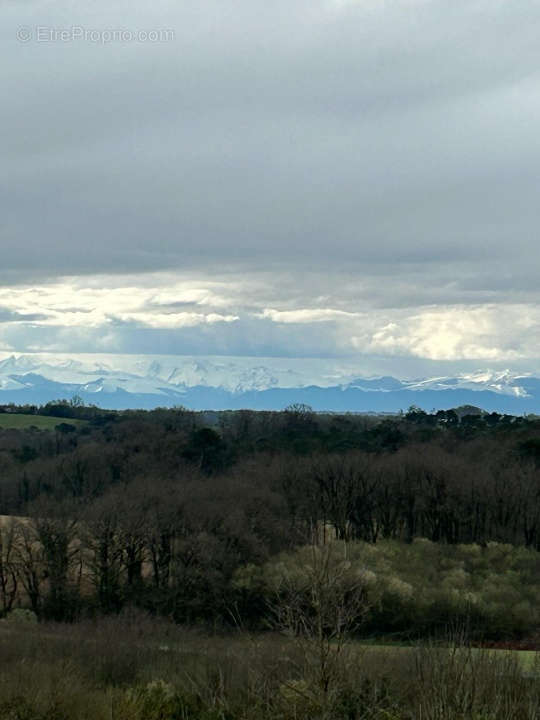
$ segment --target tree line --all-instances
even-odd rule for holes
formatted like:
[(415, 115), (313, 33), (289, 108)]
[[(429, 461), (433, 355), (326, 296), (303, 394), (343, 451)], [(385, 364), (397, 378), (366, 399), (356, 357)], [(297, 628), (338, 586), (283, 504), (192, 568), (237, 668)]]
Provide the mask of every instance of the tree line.
[[(236, 601), (235, 574), (249, 563), (260, 567), (276, 554), (310, 543), (323, 544), (330, 540), (411, 543), (416, 537), (447, 544), (500, 542), (540, 549), (540, 425), (536, 419), (499, 417), (453, 411), (428, 414), (416, 409), (394, 417), (318, 414), (303, 406), (294, 406), (281, 413), (250, 412), (194, 413), (182, 408), (147, 412), (110, 412), (69, 403), (58, 403), (54, 412), (66, 411), (53, 432), (34, 429), (0, 430), (0, 514), (4, 516), (0, 533), (0, 609), (5, 615), (23, 598), (39, 617), (74, 620), (84, 614), (114, 613), (131, 604), (182, 622), (229, 622)], [(255, 617), (265, 611), (255, 598), (248, 614)]]

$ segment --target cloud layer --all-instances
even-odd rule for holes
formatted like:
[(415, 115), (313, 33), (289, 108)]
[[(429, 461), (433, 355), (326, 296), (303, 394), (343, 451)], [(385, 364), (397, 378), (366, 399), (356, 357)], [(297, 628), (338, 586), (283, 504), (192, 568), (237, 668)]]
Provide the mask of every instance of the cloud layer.
[[(359, 311), (357, 298), (345, 288), (337, 288), (330, 294), (314, 297), (301, 288), (284, 285), (277, 293), (273, 275), (244, 280), (239, 276), (212, 282), (169, 274), (147, 274), (136, 276), (73, 277), (40, 286), (19, 286), (0, 289), (0, 351), (134, 353), (244, 355), (357, 359), (359, 372), (388, 367), (381, 359), (389, 360), (395, 374), (406, 376), (415, 375), (415, 361), (452, 364), (456, 368), (477, 364), (537, 369), (540, 352), (540, 307), (534, 303), (427, 305), (400, 307), (371, 306)], [(407, 371), (399, 363), (408, 358)]]
[[(163, 352), (311, 356), (409, 357), (435, 361), (534, 362), (539, 352), (537, 201), (540, 178), (540, 4), (534, 0), (300, 0), (170, 1), (78, 4), (32, 0), (23, 4), (7, 1), (0, 6), (0, 78), (6, 100), (0, 121), (3, 138), (0, 231), (0, 341), (5, 349), (67, 351), (154, 352), (156, 343)], [(149, 41), (151, 31), (171, 31), (162, 41)], [(139, 39), (110, 39), (119, 30)]]

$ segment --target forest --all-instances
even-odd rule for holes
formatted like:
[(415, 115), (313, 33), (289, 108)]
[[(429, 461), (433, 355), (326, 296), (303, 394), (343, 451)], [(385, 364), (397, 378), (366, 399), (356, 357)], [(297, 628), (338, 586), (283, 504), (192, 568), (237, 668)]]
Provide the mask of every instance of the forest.
[[(466, 686), (477, 671), (475, 698), (462, 714), (430, 714), (425, 704), (422, 717), (512, 717), (479, 712), (495, 675), (516, 676), (505, 692), (512, 694), (518, 686), (532, 704), (538, 683), (523, 676), (513, 657), (474, 654), (479, 647), (535, 648), (540, 620), (540, 419), (483, 413), (471, 406), (430, 413), (414, 408), (394, 416), (320, 414), (298, 404), (279, 412), (193, 412), (184, 408), (113, 412), (85, 406), (75, 399), (36, 407), (0, 407), (0, 603), (3, 668), (46, 654), (57, 669), (69, 658), (85, 692), (97, 693), (105, 709), (92, 717), (144, 718), (416, 718), (418, 693), (404, 700), (406, 673), (438, 670)], [(34, 706), (20, 699), (14, 678), (0, 692), (1, 717), (38, 719), (84, 717), (66, 708), (67, 690)], [(166, 665), (181, 645), (198, 680), (190, 689)], [(251, 653), (263, 707), (251, 713), (244, 660)], [(394, 644), (418, 648), (414, 656), (379, 651)], [(125, 653), (106, 644), (106, 636), (120, 633)], [(375, 653), (369, 674), (359, 657), (360, 649)], [(439, 643), (455, 646), (455, 653), (441, 661)], [(109, 669), (96, 668), (97, 654), (111, 656)], [(515, 700), (516, 718), (533, 717)], [(36, 692), (52, 687), (49, 675)], [(234, 666), (230, 681), (219, 673)], [(348, 677), (353, 666), (362, 677)]]

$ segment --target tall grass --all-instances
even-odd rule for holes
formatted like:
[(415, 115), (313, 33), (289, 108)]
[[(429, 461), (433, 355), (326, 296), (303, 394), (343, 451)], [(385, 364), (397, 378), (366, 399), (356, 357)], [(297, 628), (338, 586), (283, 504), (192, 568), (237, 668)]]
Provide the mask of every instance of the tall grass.
[(448, 646), (429, 644), (407, 651), (382, 649), (351, 644), (340, 655), (338, 671), (329, 692), (321, 693), (312, 659), (293, 639), (275, 634), (211, 636), (136, 614), (73, 625), (0, 623), (0, 719), (5, 720), (253, 720), (529, 720), (540, 717), (540, 678), (536, 666), (525, 672), (515, 654), (499, 651), (479, 651), (469, 647), (458, 637)]

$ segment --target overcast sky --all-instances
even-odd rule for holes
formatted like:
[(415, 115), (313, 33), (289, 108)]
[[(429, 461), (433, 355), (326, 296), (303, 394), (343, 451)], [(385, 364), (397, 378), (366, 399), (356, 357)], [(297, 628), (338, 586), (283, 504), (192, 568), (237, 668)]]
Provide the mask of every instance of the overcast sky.
[(388, 367), (389, 360), (412, 376), (428, 366), (540, 368), (540, 240), (540, 1), (524, 0), (213, 0), (49, 2), (0, 0), (1, 171), (0, 351), (21, 351), (199, 354), (358, 358), (359, 368)]

